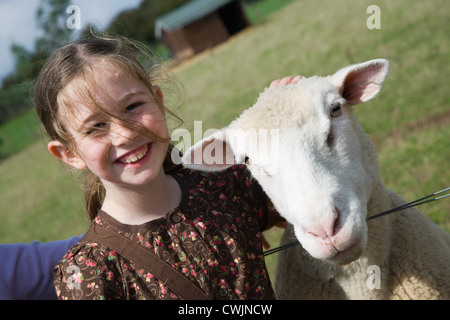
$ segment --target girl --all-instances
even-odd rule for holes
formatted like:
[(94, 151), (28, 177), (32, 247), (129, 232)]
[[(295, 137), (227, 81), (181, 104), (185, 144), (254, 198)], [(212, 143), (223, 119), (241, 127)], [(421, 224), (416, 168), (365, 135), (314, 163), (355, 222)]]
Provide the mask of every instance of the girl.
[[(211, 299), (270, 299), (274, 296), (262, 252), (261, 233), (268, 226), (269, 214), (266, 195), (241, 165), (219, 173), (206, 173), (189, 170), (173, 164), (170, 159), (169, 137), (166, 116), (170, 112), (164, 107), (162, 90), (153, 81), (137, 58), (144, 52), (140, 45), (126, 39), (118, 38), (95, 37), (70, 44), (54, 52), (44, 66), (37, 80), (34, 101), (38, 114), (51, 140), (48, 144), (48, 151), (56, 158), (72, 167), (85, 172), (86, 189), (85, 194), (87, 211), (91, 220), (90, 235), (71, 248), (55, 268), (54, 285), (59, 299), (170, 299), (189, 298), (180, 293), (180, 284), (162, 276), (153, 266), (163, 261), (162, 272), (173, 270), (204, 296)], [(139, 259), (146, 256), (158, 259), (150, 268)], [(134, 256), (123, 254), (128, 247)], [(114, 245), (104, 243), (110, 239)]]

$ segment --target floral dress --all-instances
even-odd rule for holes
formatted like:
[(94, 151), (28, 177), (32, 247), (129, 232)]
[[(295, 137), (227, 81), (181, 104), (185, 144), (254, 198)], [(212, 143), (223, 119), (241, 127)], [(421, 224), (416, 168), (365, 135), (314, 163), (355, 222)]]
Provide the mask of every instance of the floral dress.
[[(93, 222), (96, 228), (109, 228), (152, 252), (182, 273), (213, 299), (274, 299), (274, 294), (264, 260), (260, 236), (268, 221), (267, 199), (262, 189), (243, 166), (234, 166), (228, 170), (217, 173), (195, 171), (183, 168), (171, 173), (182, 189), (182, 199), (179, 206), (161, 218), (139, 225), (125, 225), (114, 219), (101, 210)], [(82, 240), (67, 252), (55, 269), (54, 274), (54, 285), (59, 299), (179, 299), (161, 279), (100, 243)]]

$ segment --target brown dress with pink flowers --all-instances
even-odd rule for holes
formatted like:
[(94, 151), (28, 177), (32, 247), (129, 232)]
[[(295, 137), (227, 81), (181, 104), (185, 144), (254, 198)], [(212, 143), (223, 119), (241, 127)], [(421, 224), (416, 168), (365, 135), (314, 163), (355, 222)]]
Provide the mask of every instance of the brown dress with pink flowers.
[[(267, 224), (268, 219), (267, 198), (259, 185), (250, 175), (244, 166), (234, 166), (222, 172), (208, 173), (181, 168), (171, 173), (182, 189), (182, 199), (179, 206), (161, 218), (139, 225), (124, 225), (101, 210), (93, 222), (96, 228), (107, 228), (129, 239), (162, 259), (185, 276), (213, 299), (273, 299), (274, 295), (263, 256), (263, 251), (260, 237)], [(72, 247), (55, 268), (54, 277), (55, 288), (59, 299), (178, 299), (177, 295), (160, 279), (153, 274), (100, 243), (83, 240)]]

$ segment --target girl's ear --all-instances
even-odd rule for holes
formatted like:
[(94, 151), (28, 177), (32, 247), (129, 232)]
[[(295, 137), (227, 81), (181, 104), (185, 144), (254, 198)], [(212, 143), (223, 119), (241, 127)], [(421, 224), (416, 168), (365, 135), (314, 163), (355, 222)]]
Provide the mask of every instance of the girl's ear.
[(164, 104), (164, 100), (162, 91), (160, 87), (156, 85), (154, 85), (153, 88), (153, 90), (155, 94), (155, 98), (156, 98), (160, 101), (163, 106)]
[(85, 163), (81, 158), (77, 156), (65, 145), (62, 142), (55, 140), (48, 142), (48, 150), (54, 157), (75, 168), (81, 170), (88, 168)]

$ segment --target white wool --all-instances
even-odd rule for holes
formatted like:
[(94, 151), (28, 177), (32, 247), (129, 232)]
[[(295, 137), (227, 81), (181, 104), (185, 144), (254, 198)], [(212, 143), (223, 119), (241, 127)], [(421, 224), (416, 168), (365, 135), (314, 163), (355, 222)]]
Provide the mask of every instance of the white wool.
[[(277, 298), (286, 299), (450, 299), (450, 236), (415, 208), (391, 215), (368, 221), (368, 217), (398, 206), (406, 202), (384, 186), (380, 177), (378, 161), (374, 146), (359, 124), (352, 110), (353, 106), (373, 98), (379, 91), (389, 69), (389, 63), (381, 58), (346, 67), (328, 77), (313, 77), (300, 80), (296, 85), (282, 86), (266, 89), (260, 96), (254, 106), (245, 111), (226, 128), (196, 144), (185, 153), (183, 160), (187, 166), (202, 170), (223, 170), (235, 162), (241, 163), (248, 158), (248, 168), (260, 184), (278, 211), (289, 223), (283, 236), (283, 244), (297, 239), (302, 244), (279, 253), (275, 286)], [(200, 162), (192, 163), (194, 152), (199, 152), (203, 157)], [(213, 162), (211, 149), (215, 149)], [(218, 152), (221, 147), (226, 151)]]

